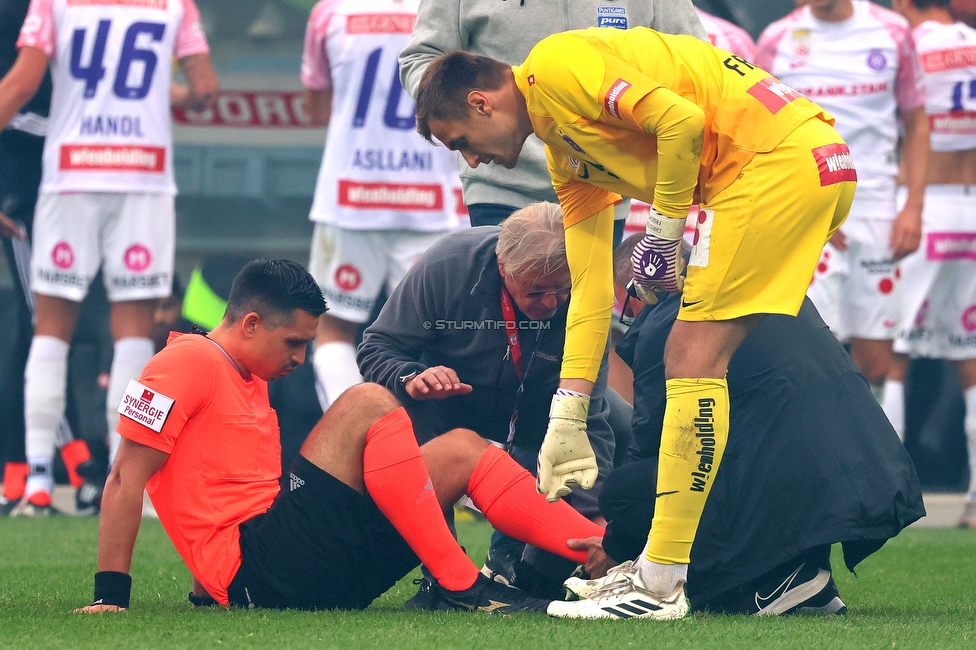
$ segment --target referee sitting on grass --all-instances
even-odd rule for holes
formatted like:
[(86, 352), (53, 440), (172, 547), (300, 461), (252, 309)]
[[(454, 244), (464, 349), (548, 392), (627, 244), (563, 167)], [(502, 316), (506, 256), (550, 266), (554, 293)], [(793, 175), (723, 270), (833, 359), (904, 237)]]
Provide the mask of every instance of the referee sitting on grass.
[(122, 443), (105, 488), (99, 532), (98, 570), (93, 603), (76, 612), (123, 611), (129, 607), (131, 583), (128, 573), (141, 517), (143, 489), (147, 489), (166, 531), (195, 579), (191, 602), (215, 601), (225, 606), (314, 609), (363, 609), (422, 560), (435, 578), (433, 608), (496, 612), (545, 611), (549, 603), (482, 576), (454, 539), (442, 513), (466, 493), (495, 527), (518, 539), (582, 563), (587, 552), (568, 549), (567, 539), (602, 535), (602, 529), (563, 503), (548, 504), (535, 490), (535, 479), (510, 457), (469, 430), (456, 429), (419, 448), (409, 417), (391, 393), (376, 384), (361, 384), (344, 393), (312, 431), (291, 468), (286, 490), (278, 488), (281, 474), (277, 417), (268, 402), (267, 382), (287, 374), (301, 364), (326, 303), (313, 279), (300, 265), (286, 261), (249, 262), (235, 279), (223, 321), (209, 335), (173, 334), (168, 345), (147, 364), (139, 380), (130, 383), (119, 409)]

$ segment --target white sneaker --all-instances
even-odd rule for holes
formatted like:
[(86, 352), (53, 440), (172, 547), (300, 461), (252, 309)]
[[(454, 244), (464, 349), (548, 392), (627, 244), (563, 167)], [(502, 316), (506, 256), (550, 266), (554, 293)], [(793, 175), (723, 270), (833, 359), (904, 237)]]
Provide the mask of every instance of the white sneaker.
[(617, 567), (602, 580), (585, 582), (603, 582), (602, 586), (591, 592), (585, 600), (567, 602), (563, 601), (554, 601), (547, 607), (547, 613), (552, 617), (586, 619), (610, 619), (647, 618), (655, 620), (672, 620), (684, 618), (689, 613), (689, 604), (684, 592), (684, 581), (679, 581), (674, 591), (664, 596), (656, 595), (647, 590), (641, 579), (639, 571), (632, 566), (624, 569), (625, 564)]
[(637, 571), (634, 561), (629, 560), (619, 565), (611, 568), (604, 577), (600, 578), (587, 580), (577, 577), (571, 577), (564, 581), (563, 585), (567, 590), (581, 599), (589, 598), (592, 594), (609, 584), (621, 580)]

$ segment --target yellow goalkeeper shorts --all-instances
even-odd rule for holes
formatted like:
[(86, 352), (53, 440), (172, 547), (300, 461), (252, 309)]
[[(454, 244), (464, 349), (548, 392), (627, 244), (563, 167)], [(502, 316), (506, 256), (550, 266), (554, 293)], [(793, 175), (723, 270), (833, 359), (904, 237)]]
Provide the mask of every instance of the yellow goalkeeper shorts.
[(822, 248), (833, 233), (846, 219), (855, 192), (856, 176), (847, 146), (834, 128), (816, 117), (803, 123), (771, 152), (758, 154), (744, 167), (736, 180), (701, 207), (678, 319), (688, 321), (728, 320), (752, 314), (773, 313), (796, 315), (813, 276)]

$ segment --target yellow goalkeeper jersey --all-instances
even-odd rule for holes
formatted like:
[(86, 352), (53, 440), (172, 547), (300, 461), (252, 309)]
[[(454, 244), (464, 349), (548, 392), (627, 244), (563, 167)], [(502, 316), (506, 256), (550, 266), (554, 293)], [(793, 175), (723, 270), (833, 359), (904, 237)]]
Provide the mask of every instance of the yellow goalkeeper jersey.
[(647, 28), (630, 29), (594, 28), (555, 34), (536, 44), (523, 64), (513, 67), (516, 83), (523, 94), (536, 135), (545, 142), (552, 179), (564, 211), (567, 228), (628, 196), (651, 203), (666, 216), (684, 218), (698, 191), (703, 203), (729, 185), (757, 152), (769, 152), (802, 122), (816, 116), (833, 125), (833, 119), (815, 104), (749, 62), (691, 36), (662, 34)]

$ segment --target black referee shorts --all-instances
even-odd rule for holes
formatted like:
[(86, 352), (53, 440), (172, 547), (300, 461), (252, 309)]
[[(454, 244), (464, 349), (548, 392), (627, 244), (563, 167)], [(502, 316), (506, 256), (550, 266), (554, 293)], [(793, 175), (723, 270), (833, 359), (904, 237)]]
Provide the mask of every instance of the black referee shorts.
[(292, 465), (288, 483), (266, 513), (256, 516), (240, 525), (242, 564), (227, 591), (231, 604), (243, 607), (314, 609), (363, 609), (420, 563), (418, 558), (368, 495), (361, 494), (298, 455)]

